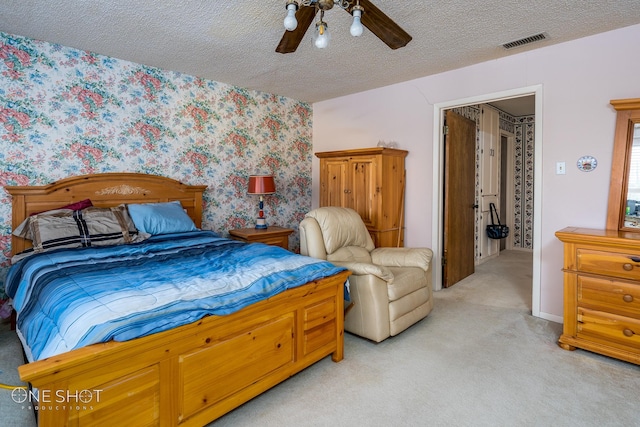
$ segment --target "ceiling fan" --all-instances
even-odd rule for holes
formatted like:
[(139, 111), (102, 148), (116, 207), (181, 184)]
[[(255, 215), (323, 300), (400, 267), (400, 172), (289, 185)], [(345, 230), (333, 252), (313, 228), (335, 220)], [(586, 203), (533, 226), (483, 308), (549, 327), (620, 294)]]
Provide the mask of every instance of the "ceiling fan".
[(335, 4), (354, 16), (354, 23), (351, 28), (351, 34), (357, 36), (361, 34), (362, 24), (392, 49), (401, 48), (411, 41), (412, 37), (379, 9), (369, 0), (287, 0), (286, 7), (288, 12), (285, 22), (286, 31), (276, 49), (280, 53), (290, 53), (296, 50), (318, 11), (320, 11), (320, 19), (316, 25), (314, 36), (315, 45), (320, 48), (325, 47), (328, 40), (327, 25), (323, 20), (324, 12), (331, 9)]

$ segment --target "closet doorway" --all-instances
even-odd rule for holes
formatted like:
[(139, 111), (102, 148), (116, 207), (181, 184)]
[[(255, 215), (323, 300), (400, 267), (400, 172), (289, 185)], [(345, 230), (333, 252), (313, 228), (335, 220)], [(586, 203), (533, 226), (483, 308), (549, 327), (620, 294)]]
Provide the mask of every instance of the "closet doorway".
[[(535, 109), (534, 115), (535, 119), (530, 128), (532, 133), (532, 151), (525, 160), (531, 171), (527, 177), (531, 181), (526, 184), (531, 193), (530, 206), (532, 213), (520, 220), (526, 220), (530, 231), (527, 242), (533, 254), (532, 289), (532, 314), (538, 317), (540, 313), (540, 256), (539, 247), (541, 239), (540, 225), (541, 221), (541, 179), (534, 186), (535, 177), (541, 177), (542, 168), (540, 163), (541, 155), (542, 118), (541, 111), (542, 87), (539, 85), (444, 103), (434, 104), (434, 142), (433, 146), (434, 174), (434, 194), (436, 198), (433, 208), (432, 241), (432, 247), (434, 251), (434, 265), (441, 266), (443, 261), (443, 221), (444, 201), (443, 186), (444, 156), (444, 137), (442, 133), (444, 121), (444, 112), (449, 109), (484, 104), (491, 104), (502, 110), (500, 103), (518, 98), (527, 97), (534, 101)], [(434, 290), (442, 290), (443, 280), (443, 273), (441, 268), (434, 268)], [(503, 209), (505, 216), (522, 215), (522, 211), (518, 212), (515, 209), (522, 209), (522, 205), (516, 204), (514, 211), (509, 212), (509, 202)], [(507, 189), (501, 199), (512, 197)], [(522, 244), (522, 237), (518, 234), (518, 244)], [(508, 140), (510, 136), (507, 131), (505, 143), (509, 144)], [(512, 242), (505, 242), (506, 249)], [(501, 134), (500, 142), (501, 146), (503, 138)]]

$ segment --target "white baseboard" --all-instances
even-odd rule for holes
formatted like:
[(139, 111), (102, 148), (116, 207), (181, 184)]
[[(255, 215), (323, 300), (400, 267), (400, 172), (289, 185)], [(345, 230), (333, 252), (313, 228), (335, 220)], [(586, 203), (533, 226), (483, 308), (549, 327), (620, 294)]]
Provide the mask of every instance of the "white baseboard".
[(533, 253), (533, 249), (529, 248), (516, 247), (512, 247), (507, 250), (509, 250), (525, 252)]
[(538, 317), (547, 320), (562, 324), (563, 324), (563, 317), (548, 313), (542, 312), (540, 312)]

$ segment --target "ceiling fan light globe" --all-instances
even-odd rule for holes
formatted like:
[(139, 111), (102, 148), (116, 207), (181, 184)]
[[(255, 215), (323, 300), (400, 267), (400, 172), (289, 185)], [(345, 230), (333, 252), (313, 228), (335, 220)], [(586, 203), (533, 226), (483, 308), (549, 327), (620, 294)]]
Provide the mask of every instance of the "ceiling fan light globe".
[(328, 34), (324, 33), (326, 34), (318, 36), (314, 42), (315, 47), (322, 49), (327, 48), (329, 44), (329, 39)]
[(361, 22), (361, 11), (359, 10), (354, 10), (353, 13), (353, 20), (352, 24), (350, 28), (350, 34), (355, 37), (360, 37), (363, 33), (364, 28)]
[(328, 25), (324, 22), (318, 22), (316, 25), (316, 29), (314, 33), (313, 42), (315, 47), (322, 49), (328, 47), (331, 36), (328, 29)]
[(297, 7), (295, 3), (289, 3), (287, 6), (287, 14), (284, 20), (284, 26), (287, 31), (292, 31), (296, 29), (298, 24), (295, 15)]
[(318, 49), (323, 49), (327, 47), (328, 47), (328, 43), (325, 38), (321, 38), (316, 40), (315, 45)]

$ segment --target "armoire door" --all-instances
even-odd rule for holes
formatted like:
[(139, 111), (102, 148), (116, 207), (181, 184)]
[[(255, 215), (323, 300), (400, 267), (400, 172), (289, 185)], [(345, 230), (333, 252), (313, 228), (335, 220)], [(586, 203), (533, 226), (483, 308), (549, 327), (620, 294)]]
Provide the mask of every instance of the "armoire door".
[(358, 213), (367, 227), (374, 227), (377, 225), (375, 216), (377, 211), (378, 191), (376, 183), (377, 170), (376, 165), (377, 165), (376, 158), (372, 157), (359, 157), (351, 160), (349, 165), (350, 171), (350, 188), (353, 194), (358, 195), (358, 197), (352, 197), (350, 207)]
[(349, 158), (332, 158), (321, 161), (321, 170), (320, 207), (328, 206), (350, 207), (353, 194), (349, 187), (347, 171), (348, 171), (349, 162)]

